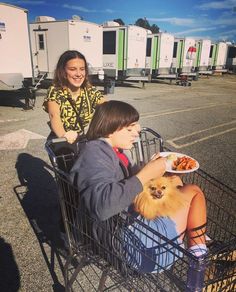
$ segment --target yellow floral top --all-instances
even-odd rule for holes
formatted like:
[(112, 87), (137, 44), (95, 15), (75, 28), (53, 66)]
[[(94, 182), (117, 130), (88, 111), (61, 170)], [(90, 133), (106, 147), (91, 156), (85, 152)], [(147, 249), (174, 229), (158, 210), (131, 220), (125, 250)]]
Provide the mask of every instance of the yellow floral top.
[[(71, 98), (71, 94), (69, 92), (66, 88), (59, 89), (52, 86), (48, 90), (48, 92), (43, 104), (43, 109), (48, 113), (47, 102), (50, 101), (55, 101), (59, 105), (60, 109), (60, 114), (61, 118), (65, 131), (73, 130), (78, 132), (82, 132), (80, 125), (80, 122), (82, 122), (84, 128), (88, 125), (92, 118), (96, 105), (100, 103), (102, 96), (101, 92), (94, 87), (87, 88), (81, 89), (80, 94), (74, 104), (76, 111), (73, 108), (68, 98)], [(79, 122), (76, 113), (80, 112), (79, 117), (80, 117)]]

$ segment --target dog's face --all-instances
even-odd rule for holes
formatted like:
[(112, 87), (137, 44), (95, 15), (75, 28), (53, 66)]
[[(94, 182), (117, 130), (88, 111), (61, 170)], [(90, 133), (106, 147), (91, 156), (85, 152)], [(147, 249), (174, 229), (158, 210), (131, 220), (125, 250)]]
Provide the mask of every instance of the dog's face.
[(144, 191), (148, 193), (153, 199), (161, 199), (163, 196), (168, 194), (168, 184), (166, 179), (162, 178), (161, 178), (157, 180), (150, 180), (144, 187)]
[(134, 207), (137, 212), (147, 219), (151, 220), (159, 216), (170, 216), (178, 210), (184, 203), (183, 199), (180, 192), (179, 187), (178, 181), (175, 180), (170, 177), (162, 177), (160, 178), (151, 180), (147, 183), (144, 186), (143, 192), (136, 196), (134, 203)]

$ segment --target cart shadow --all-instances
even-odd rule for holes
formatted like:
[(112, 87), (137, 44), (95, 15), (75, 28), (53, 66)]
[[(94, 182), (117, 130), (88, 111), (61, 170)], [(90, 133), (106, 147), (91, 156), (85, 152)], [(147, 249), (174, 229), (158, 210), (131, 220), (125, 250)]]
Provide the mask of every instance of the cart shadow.
[(11, 245), (5, 241), (3, 237), (0, 236), (0, 287), (0, 291), (19, 291), (20, 285), (20, 275), (18, 267), (16, 262), (14, 256)]
[(52, 174), (52, 167), (42, 160), (27, 153), (22, 153), (18, 155), (17, 161), (15, 166), (17, 171), (20, 184), (14, 187), (14, 191), (22, 207), (37, 238), (44, 258), (52, 278), (53, 282), (53, 292), (60, 292), (65, 291), (64, 286), (59, 281), (55, 269), (55, 261), (57, 260), (61, 271), (63, 274), (63, 258), (66, 254), (63, 242), (60, 238), (59, 221), (59, 204), (56, 190), (57, 190), (53, 175)]

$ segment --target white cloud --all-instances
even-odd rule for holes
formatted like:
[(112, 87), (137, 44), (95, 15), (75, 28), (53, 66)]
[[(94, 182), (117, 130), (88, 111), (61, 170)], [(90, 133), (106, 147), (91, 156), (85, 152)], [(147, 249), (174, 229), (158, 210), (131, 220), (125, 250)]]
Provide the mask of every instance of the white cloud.
[(110, 13), (114, 13), (114, 10), (110, 9), (105, 9), (105, 12)]
[(194, 24), (194, 19), (188, 18), (178, 18), (174, 17), (172, 18), (147, 18), (148, 21), (157, 22), (165, 22), (169, 23), (173, 25), (184, 26), (190, 26)]
[(206, 3), (200, 4), (202, 5), (194, 6), (197, 8), (202, 10), (215, 9), (233, 9), (236, 5), (236, 0), (226, 0), (222, 1), (214, 1)]
[(111, 9), (106, 9), (103, 11), (91, 9), (88, 9), (84, 7), (80, 6), (73, 5), (63, 4), (63, 7), (66, 8), (74, 10), (77, 10), (81, 12), (91, 13), (95, 13), (95, 12), (99, 13), (103, 12), (101, 13), (111, 13), (115, 12)]
[(211, 30), (215, 30), (218, 28), (216, 27), (198, 27), (200, 28), (196, 28), (183, 31), (175, 33), (175, 35), (186, 35), (190, 33), (201, 32), (203, 32)]
[(208, 20), (208, 23), (212, 25), (222, 25), (227, 26), (225, 25), (235, 26), (236, 24), (236, 19), (235, 17), (231, 17), (225, 18), (227, 17), (223, 17), (219, 18), (210, 20)]
[(83, 12), (90, 12), (88, 13), (98, 12), (95, 10), (90, 10), (84, 7), (80, 6), (73, 5), (63, 4), (63, 7), (66, 8), (76, 10)]
[(225, 31), (219, 34), (221, 35), (225, 34), (223, 35), (230, 35), (228, 36), (232, 37), (232, 35), (236, 35), (236, 29), (232, 29), (232, 30)]

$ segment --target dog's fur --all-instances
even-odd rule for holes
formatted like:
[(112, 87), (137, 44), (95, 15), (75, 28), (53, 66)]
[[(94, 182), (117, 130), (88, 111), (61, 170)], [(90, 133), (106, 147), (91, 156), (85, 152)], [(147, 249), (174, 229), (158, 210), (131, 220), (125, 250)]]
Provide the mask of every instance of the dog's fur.
[(174, 214), (182, 207), (186, 204), (186, 202), (182, 195), (180, 190), (182, 186), (176, 180), (171, 177), (162, 177), (158, 179), (153, 179), (144, 185), (143, 191), (135, 197), (134, 202), (134, 208), (136, 212), (140, 213), (143, 217), (147, 219), (152, 220), (160, 216), (170, 216)]

